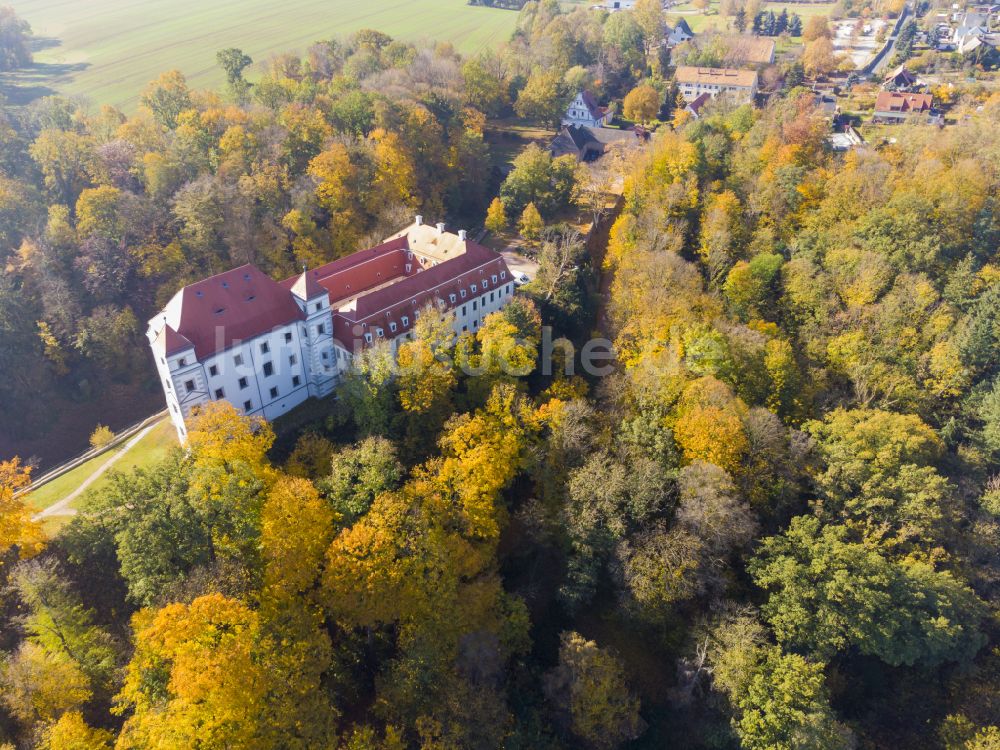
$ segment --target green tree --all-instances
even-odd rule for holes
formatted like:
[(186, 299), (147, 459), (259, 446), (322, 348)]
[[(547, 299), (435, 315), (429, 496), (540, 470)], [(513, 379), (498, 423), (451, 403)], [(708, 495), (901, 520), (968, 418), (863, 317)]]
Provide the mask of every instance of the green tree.
[(179, 70), (172, 70), (163, 73), (146, 87), (140, 98), (140, 103), (149, 110), (160, 124), (169, 129), (176, 129), (180, 113), (192, 107), (192, 100), (185, 76)]
[(228, 86), (231, 94), (236, 101), (242, 104), (246, 102), (252, 85), (244, 79), (243, 70), (253, 63), (253, 59), (238, 48), (227, 48), (217, 52), (216, 59), (225, 72)]
[(937, 665), (947, 662), (967, 663), (983, 645), (984, 637), (978, 628), (985, 606), (967, 586), (950, 572), (937, 570), (929, 563), (905, 559), (897, 561), (888, 558), (873, 545), (854, 540), (846, 526), (824, 525), (814, 517), (798, 516), (783, 535), (766, 538), (748, 568), (755, 582), (771, 594), (762, 611), (781, 643), (809, 650), (824, 659), (853, 646), (892, 665)]

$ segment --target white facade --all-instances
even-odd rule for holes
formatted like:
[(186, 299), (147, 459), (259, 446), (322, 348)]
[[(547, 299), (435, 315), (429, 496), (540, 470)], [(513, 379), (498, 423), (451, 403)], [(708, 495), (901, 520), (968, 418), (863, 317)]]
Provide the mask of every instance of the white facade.
[(147, 335), (153, 349), (158, 373), (164, 390), (169, 412), (181, 443), (187, 439), (186, 421), (195, 407), (210, 401), (225, 400), (244, 413), (271, 420), (287, 412), (310, 397), (323, 397), (331, 392), (351, 360), (351, 354), (333, 343), (330, 303), (327, 295), (307, 301), (295, 298), (306, 317), (250, 338), (233, 342), (230, 346), (199, 359), (192, 344), (167, 354), (165, 343), (171, 305), (180, 305), (180, 292), (160, 315), (150, 320)]
[(575, 125), (595, 128), (604, 127), (610, 119), (610, 112), (602, 108), (597, 107), (592, 98), (583, 92), (579, 92), (569, 106), (562, 120), (563, 125)]
[[(371, 284), (366, 293), (346, 301), (342, 296), (331, 306), (331, 292), (307, 273), (279, 284), (251, 266), (245, 266), (185, 287), (174, 296), (161, 313), (149, 321), (147, 332), (170, 415), (182, 443), (187, 439), (187, 421), (195, 408), (210, 401), (226, 400), (243, 413), (273, 420), (312, 397), (321, 398), (329, 395), (353, 360), (353, 353), (382, 339), (397, 343), (411, 338), (417, 315), (426, 304), (437, 304), (443, 315), (453, 316), (455, 334), (477, 331), (487, 315), (497, 311), (514, 296), (514, 280), (500, 256), (477, 245), (479, 256), (466, 256), (466, 233), (452, 234), (423, 227), (419, 217), (415, 225), (404, 232), (411, 251), (405, 251), (407, 259), (425, 250), (426, 270), (416, 272), (416, 278), (428, 278), (428, 284), (409, 302), (412, 292), (389, 300), (390, 306), (351, 320), (345, 316), (356, 311), (359, 299), (371, 299), (367, 294), (385, 294), (381, 273), (366, 271), (368, 252), (353, 265), (332, 269), (330, 279), (354, 273), (353, 281)], [(454, 277), (442, 272), (457, 262)], [(333, 281), (330, 290), (347, 282)], [(412, 276), (405, 279), (412, 289)]]

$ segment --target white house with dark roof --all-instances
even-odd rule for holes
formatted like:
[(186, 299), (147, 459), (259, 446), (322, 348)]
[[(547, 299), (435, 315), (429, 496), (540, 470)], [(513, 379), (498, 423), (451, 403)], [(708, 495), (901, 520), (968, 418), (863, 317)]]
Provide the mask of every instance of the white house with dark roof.
[(605, 127), (612, 117), (609, 108), (599, 106), (589, 91), (584, 90), (579, 92), (570, 104), (562, 120), (562, 125), (569, 126), (574, 125), (595, 128)]
[(514, 295), (513, 279), (501, 255), (467, 239), (465, 232), (445, 232), (445, 225), (427, 226), (418, 215), (415, 223), (373, 248), (356, 253), (279, 282), (249, 264), (183, 287), (149, 323), (147, 333), (171, 417), (182, 442), (187, 438), (186, 422), (195, 407), (212, 400), (226, 400), (245, 413), (274, 419), (310, 398), (329, 395), (357, 353), (381, 339), (397, 341), (410, 336), (419, 311), (430, 304), (453, 316), (455, 332), (476, 331), (487, 315), (500, 309)]

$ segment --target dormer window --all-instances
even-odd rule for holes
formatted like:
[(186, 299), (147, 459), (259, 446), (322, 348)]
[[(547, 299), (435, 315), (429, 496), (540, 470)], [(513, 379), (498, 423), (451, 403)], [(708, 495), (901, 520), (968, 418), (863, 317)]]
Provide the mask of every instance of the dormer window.
[(185, 367), (187, 363), (185, 358), (180, 358), (177, 362), (178, 366), (181, 367)]
[(406, 264), (405, 265), (405, 271), (408, 273), (410, 273), (412, 268), (412, 264), (408, 263)]
[(397, 324), (394, 322), (390, 322), (389, 326), (391, 332), (396, 332), (397, 328)]
[(505, 271), (501, 271), (500, 276), (501, 279), (505, 279), (506, 277), (506, 273)]
[(492, 283), (495, 285), (497, 282), (497, 277), (496, 275), (492, 275), (491, 280), (492, 278)]
[(372, 343), (372, 334), (370, 333), (365, 333), (364, 336), (366, 343)]
[(384, 336), (384, 331), (381, 327), (377, 327), (379, 328), (376, 328), (376, 333), (379, 338), (383, 338)]
[(403, 315), (401, 319), (402, 320), (402, 324), (405, 328), (409, 326), (409, 320), (408, 316), (404, 315)]
[(476, 293), (477, 291), (477, 285), (472, 283), (471, 288), (472, 293)]
[(452, 294), (449, 294), (449, 299), (450, 303), (454, 304), (456, 301), (456, 296), (454, 293), (450, 293)]
[(465, 299), (467, 296), (467, 292), (465, 289), (461, 289), (463, 290), (460, 290), (460, 295), (462, 299)]

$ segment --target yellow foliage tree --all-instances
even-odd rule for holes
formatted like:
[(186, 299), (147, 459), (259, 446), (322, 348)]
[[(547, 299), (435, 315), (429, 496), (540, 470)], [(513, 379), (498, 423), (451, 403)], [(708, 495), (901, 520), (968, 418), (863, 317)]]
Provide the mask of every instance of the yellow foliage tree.
[(40, 552), (43, 546), (44, 535), (40, 525), (31, 520), (31, 511), (25, 502), (26, 496), (15, 494), (30, 485), (30, 468), (22, 466), (17, 457), (9, 461), (0, 462), (0, 553), (16, 546), (21, 557), (29, 557)]
[(106, 730), (93, 728), (88, 725), (80, 712), (74, 710), (62, 714), (57, 721), (43, 730), (39, 750), (108, 750), (112, 747), (113, 735)]

